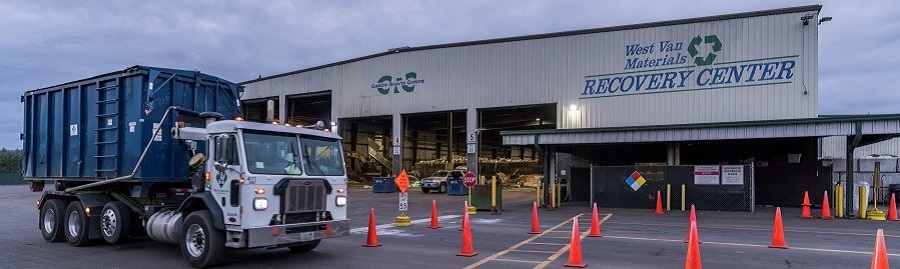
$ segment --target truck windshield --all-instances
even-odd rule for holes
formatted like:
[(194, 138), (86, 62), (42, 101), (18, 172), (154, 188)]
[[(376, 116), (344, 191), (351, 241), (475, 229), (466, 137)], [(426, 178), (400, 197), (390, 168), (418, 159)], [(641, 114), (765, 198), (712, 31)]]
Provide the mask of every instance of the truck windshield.
[(340, 144), (336, 141), (326, 141), (310, 139), (302, 139), (303, 143), (303, 161), (308, 175), (321, 176), (339, 176), (344, 175), (344, 169)]
[(301, 174), (301, 170), (298, 155), (298, 139), (293, 135), (287, 134), (283, 135), (248, 133), (244, 133), (244, 145), (246, 156), (248, 169), (250, 173), (259, 174)]

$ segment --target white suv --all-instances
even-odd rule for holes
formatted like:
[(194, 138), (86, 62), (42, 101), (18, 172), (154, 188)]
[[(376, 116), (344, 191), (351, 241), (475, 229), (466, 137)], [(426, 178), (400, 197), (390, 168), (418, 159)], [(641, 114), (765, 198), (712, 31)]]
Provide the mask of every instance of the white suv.
[(464, 176), (464, 170), (439, 170), (432, 175), (421, 180), (421, 189), (423, 193), (428, 193), (432, 190), (436, 190), (440, 193), (446, 193), (448, 188), (447, 184), (447, 180), (455, 177), (461, 180)]

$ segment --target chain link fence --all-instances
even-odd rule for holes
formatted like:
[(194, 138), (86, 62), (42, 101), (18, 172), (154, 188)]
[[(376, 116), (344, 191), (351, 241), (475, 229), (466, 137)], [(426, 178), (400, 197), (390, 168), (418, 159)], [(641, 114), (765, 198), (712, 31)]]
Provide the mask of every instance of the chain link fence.
[(0, 185), (23, 185), (27, 182), (23, 180), (21, 174), (19, 173), (0, 173)]
[[(666, 195), (667, 184), (671, 186), (671, 206), (673, 210), (680, 210), (682, 197), (681, 190), (683, 184), (685, 188), (684, 200), (687, 209), (693, 204), (699, 210), (724, 211), (753, 211), (754, 207), (753, 194), (753, 165), (725, 166), (687, 166), (652, 165), (648, 166), (591, 166), (592, 194), (592, 200), (602, 207), (637, 208), (655, 208), (657, 192), (661, 194), (664, 208), (667, 202)], [(719, 176), (712, 172), (702, 170), (710, 167), (718, 167)], [(713, 181), (717, 175), (719, 180)]]

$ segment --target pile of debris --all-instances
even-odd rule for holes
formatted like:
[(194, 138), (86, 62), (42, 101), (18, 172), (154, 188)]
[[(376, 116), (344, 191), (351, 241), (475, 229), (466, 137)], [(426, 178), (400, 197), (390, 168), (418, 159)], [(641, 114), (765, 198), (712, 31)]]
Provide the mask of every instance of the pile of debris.
[(540, 185), (543, 175), (537, 174), (520, 175), (516, 173), (510, 175), (500, 172), (499, 171), (496, 175), (502, 184), (503, 188), (517, 188), (528, 187), (535, 188)]

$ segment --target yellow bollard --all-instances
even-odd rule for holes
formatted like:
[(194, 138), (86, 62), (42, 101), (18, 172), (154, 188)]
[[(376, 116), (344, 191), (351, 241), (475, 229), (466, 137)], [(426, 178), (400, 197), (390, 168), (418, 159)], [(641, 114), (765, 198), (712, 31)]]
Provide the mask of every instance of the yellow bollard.
[(555, 201), (556, 201), (555, 196), (555, 184), (552, 180), (550, 183), (550, 194), (549, 199), (550, 204), (550, 208), (551, 210), (555, 210), (556, 206)]
[(866, 186), (859, 186), (858, 189), (858, 197), (859, 209), (858, 216), (861, 220), (866, 218), (867, 206), (867, 198), (865, 194), (866, 190)]
[(539, 206), (543, 206), (542, 201), (542, 183), (539, 183), (537, 187), (536, 188), (536, 197), (535, 201)]
[(492, 175), (491, 180), (491, 211), (492, 215), (499, 215), (501, 211), (497, 207), (497, 177)]
[(843, 198), (844, 192), (843, 187), (838, 181), (838, 183), (835, 187), (834, 193), (835, 209), (836, 216), (839, 218), (843, 218), (844, 216), (844, 201), (843, 203), (844, 196)]
[(685, 184), (682, 184), (681, 187), (681, 211), (685, 211), (685, 201), (686, 189)]
[(561, 207), (561, 184), (556, 184), (556, 203), (557, 207)]
[(666, 187), (666, 211), (670, 211), (671, 209), (671, 184), (667, 184)]

